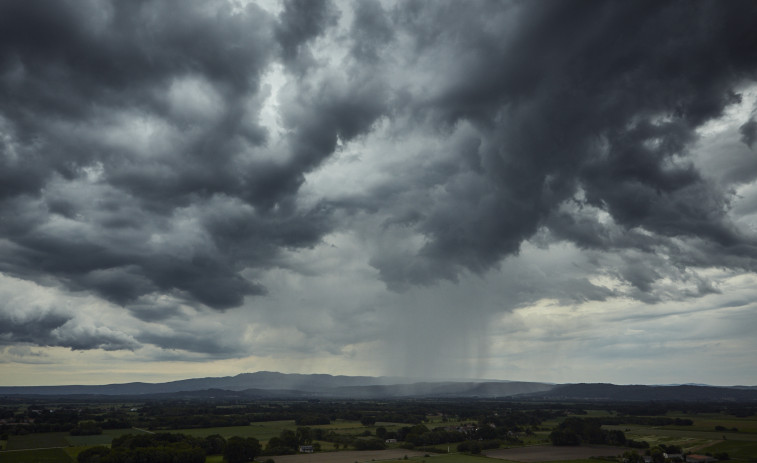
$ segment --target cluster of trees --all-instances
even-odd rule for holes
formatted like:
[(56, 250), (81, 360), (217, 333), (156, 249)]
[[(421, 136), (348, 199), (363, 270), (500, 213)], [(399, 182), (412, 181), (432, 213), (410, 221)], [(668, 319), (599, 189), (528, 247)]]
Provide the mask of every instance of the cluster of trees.
[(258, 441), (253, 438), (232, 437), (226, 440), (221, 435), (213, 435), (202, 439), (181, 434), (159, 433), (155, 434), (125, 435), (113, 440), (110, 448), (104, 446), (92, 447), (80, 453), (77, 458), (78, 463), (204, 463), (208, 455), (223, 454), (225, 460), (229, 463), (240, 463), (252, 461), (261, 453), (261, 447)]
[(17, 409), (5, 408), (0, 409), (0, 418), (4, 421), (0, 426), (0, 434), (19, 435), (32, 433), (53, 432), (68, 432), (74, 435), (95, 434), (101, 433), (103, 429), (121, 429), (131, 427), (124, 411), (116, 408), (80, 407), (61, 407), (51, 408), (35, 404), (27, 407), (21, 411)]
[(322, 429), (312, 429), (308, 427), (299, 427), (293, 431), (288, 429), (282, 430), (278, 437), (274, 437), (269, 440), (263, 453), (266, 455), (278, 455), (293, 454), (297, 452), (300, 445), (313, 445), (315, 450), (320, 450), (320, 445), (317, 443), (313, 444), (313, 439), (322, 439), (324, 434)]
[(309, 414), (311, 415), (303, 415), (295, 417), (295, 424), (298, 426), (327, 425), (331, 423), (330, 417), (323, 415)]
[(587, 418), (571, 417), (567, 418), (550, 434), (549, 438), (553, 445), (560, 446), (574, 446), (584, 444), (624, 445), (628, 447), (642, 449), (649, 448), (649, 444), (644, 441), (635, 441), (627, 438), (621, 430), (606, 430), (601, 428), (602, 425), (634, 424), (648, 426), (663, 426), (667, 425), (688, 426), (692, 425), (693, 421), (689, 419), (659, 417), (627, 416), (621, 417), (597, 417)]
[(624, 433), (619, 430), (606, 430), (601, 428), (601, 422), (598, 420), (574, 417), (568, 417), (550, 434), (549, 438), (554, 446), (573, 446), (580, 445), (584, 443), (591, 444), (626, 445), (626, 438)]
[(102, 429), (93, 419), (88, 421), (82, 421), (70, 431), (70, 434), (74, 436), (93, 435), (97, 435), (102, 434)]
[(370, 401), (345, 403), (312, 401), (304, 402), (293, 401), (271, 402), (237, 403), (233, 401), (200, 402), (196, 401), (185, 401), (155, 402), (146, 404), (141, 408), (138, 416), (131, 421), (133, 426), (155, 430), (167, 430), (193, 428), (235, 426), (247, 425), (252, 422), (294, 420), (297, 426), (311, 426), (328, 424), (338, 419), (362, 422), (367, 425), (380, 421), (414, 424), (420, 423), (425, 418), (424, 407), (411, 406), (404, 410), (406, 402), (379, 403)]
[(734, 427), (730, 428), (727, 428), (721, 425), (715, 426), (715, 428), (716, 431), (725, 432), (737, 432), (739, 431), (738, 428)]
[[(601, 425), (633, 424), (652, 426), (691, 426), (692, 420), (662, 416), (672, 410), (685, 407), (686, 411), (711, 412), (712, 404), (666, 404), (662, 403), (634, 404), (592, 404), (592, 408), (605, 409), (611, 415), (603, 417), (574, 417), (587, 412), (575, 404), (517, 402), (489, 399), (459, 401), (441, 399), (381, 401), (250, 401), (228, 398), (208, 400), (186, 400), (154, 401), (136, 405), (112, 404), (88, 407), (81, 404), (58, 406), (51, 412), (43, 402), (28, 402), (0, 408), (0, 417), (6, 422), (0, 425), (0, 434), (8, 434), (49, 431), (65, 431), (80, 435), (101, 433), (104, 429), (136, 427), (159, 431), (180, 429), (247, 425), (255, 421), (294, 420), (298, 429), (284, 432), (269, 443), (262, 453), (269, 455), (295, 453), (300, 445), (309, 445), (316, 441), (331, 443), (336, 448), (376, 449), (385, 447), (385, 439), (396, 439), (405, 447), (421, 448), (454, 443), (464, 452), (477, 453), (486, 446), (520, 442), (516, 435), (533, 433), (545, 420), (566, 417), (565, 421), (549, 436), (554, 445), (579, 445), (583, 443), (623, 444), (640, 449), (648, 447), (647, 443), (627, 440), (622, 432), (602, 430)], [(366, 428), (359, 435), (317, 428), (338, 419), (358, 421), (367, 427), (380, 422), (402, 423), (406, 426), (390, 431), (382, 427), (377, 428), (374, 435)], [(469, 422), (469, 426), (459, 429), (444, 427), (429, 429), (426, 425), (428, 416), (441, 417), (442, 421)], [(731, 405), (717, 405), (721, 412)]]
[[(33, 403), (24, 414), (8, 407), (0, 408), (0, 415), (7, 423), (0, 425), (0, 432), (17, 433), (61, 431), (71, 432), (81, 421), (92, 420), (102, 429), (137, 427), (156, 431), (207, 427), (240, 426), (255, 422), (278, 420), (295, 420), (297, 426), (312, 426), (330, 423), (338, 419), (358, 421), (367, 426), (380, 422), (404, 423), (411, 426), (423, 423), (428, 415), (442, 416), (443, 421), (470, 421), (494, 425), (498, 429), (515, 431), (536, 426), (546, 419), (582, 412), (573, 405), (520, 403), (495, 400), (471, 400), (462, 402), (453, 400), (341, 401), (249, 401), (225, 398), (220, 399), (151, 401), (137, 405), (89, 407), (78, 404), (57, 409), (51, 414), (43, 400), (28, 399)], [(478, 436), (479, 439), (490, 439), (496, 436)], [(138, 413), (129, 412), (130, 408), (139, 408)], [(504, 438), (500, 433), (496, 438)]]
[(467, 438), (466, 434), (456, 431), (450, 431), (443, 428), (437, 428), (430, 430), (424, 424), (419, 424), (412, 427), (402, 427), (396, 434), (397, 439), (405, 442), (413, 446), (430, 446), (447, 443), (453, 443), (465, 441)]

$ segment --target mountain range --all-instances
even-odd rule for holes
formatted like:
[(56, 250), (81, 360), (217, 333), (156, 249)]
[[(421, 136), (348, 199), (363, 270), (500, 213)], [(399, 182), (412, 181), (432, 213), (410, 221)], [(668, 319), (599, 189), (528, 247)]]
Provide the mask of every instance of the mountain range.
[(160, 383), (139, 382), (99, 385), (34, 386), (0, 386), (0, 396), (42, 395), (47, 396), (137, 396), (147, 398), (230, 398), (234, 397), (250, 399), (316, 399), (445, 398), (508, 398), (516, 400), (575, 401), (757, 401), (757, 387), (751, 386), (718, 387), (703, 385), (673, 385), (659, 386), (606, 384), (602, 383), (578, 384), (561, 384), (492, 380), (464, 381), (422, 381), (396, 377), (338, 376), (323, 374), (288, 374), (265, 372), (243, 373), (235, 376), (196, 378)]

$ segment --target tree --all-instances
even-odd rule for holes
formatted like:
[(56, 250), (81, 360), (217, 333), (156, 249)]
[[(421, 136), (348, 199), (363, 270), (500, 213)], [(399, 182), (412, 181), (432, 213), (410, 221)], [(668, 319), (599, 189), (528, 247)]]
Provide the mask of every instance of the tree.
[(311, 429), (307, 427), (299, 427), (296, 431), (295, 435), (298, 445), (311, 444), (313, 439)]
[(367, 426), (374, 425), (377, 419), (373, 416), (364, 416), (360, 421), (362, 425)]
[(553, 445), (558, 446), (575, 446), (580, 445), (581, 441), (579, 435), (574, 432), (567, 430), (558, 430), (551, 431), (549, 437)]
[(70, 435), (74, 436), (97, 435), (102, 434), (102, 430), (95, 421), (90, 420), (88, 421), (82, 421), (75, 427), (70, 431)]
[(207, 455), (212, 455), (223, 454), (225, 450), (226, 446), (226, 441), (221, 435), (217, 434), (213, 434), (208, 436), (203, 440), (201, 444)]
[(644, 461), (643, 456), (639, 455), (638, 452), (634, 451), (627, 451), (622, 454), (622, 461), (629, 463), (643, 463)]
[(110, 448), (103, 446), (98, 446), (96, 447), (92, 447), (85, 450), (78, 454), (77, 459), (77, 463), (100, 463), (101, 461), (105, 461), (105, 459), (110, 453)]
[(284, 447), (288, 447), (292, 449), (296, 450), (298, 446), (298, 439), (296, 434), (294, 431), (285, 429), (280, 433), (279, 437), (282, 442)]
[(224, 453), (224, 459), (229, 463), (242, 463), (252, 461), (261, 451), (261, 446), (258, 440), (254, 438), (244, 438), (233, 436), (227, 442), (226, 449)]
[(270, 439), (269, 440), (266, 446), (266, 450), (270, 450), (284, 447), (285, 446), (283, 441), (278, 437), (274, 437)]

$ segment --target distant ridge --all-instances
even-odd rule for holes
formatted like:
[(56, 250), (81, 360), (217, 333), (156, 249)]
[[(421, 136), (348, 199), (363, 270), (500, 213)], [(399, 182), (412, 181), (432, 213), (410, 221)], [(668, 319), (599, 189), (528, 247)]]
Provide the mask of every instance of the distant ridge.
[(532, 382), (492, 381), (439, 381), (413, 382), (407, 378), (356, 376), (334, 376), (326, 374), (291, 374), (263, 371), (254, 373), (243, 373), (235, 376), (198, 378), (159, 383), (136, 382), (119, 384), (95, 385), (27, 386), (0, 387), (0, 395), (93, 395), (116, 396), (148, 396), (177, 394), (183, 396), (225, 396), (230, 392), (237, 396), (260, 397), (322, 397), (327, 398), (426, 397), (431, 396), (446, 397), (502, 397), (549, 390), (554, 385)]
[(159, 394), (212, 389), (220, 389), (232, 391), (240, 391), (248, 389), (277, 390), (307, 390), (318, 391), (340, 387), (394, 384), (403, 381), (399, 378), (359, 376), (334, 376), (326, 374), (285, 374), (276, 372), (263, 371), (252, 373), (243, 373), (235, 376), (198, 378), (159, 383), (150, 383), (138, 382), (102, 385), (25, 386), (0, 386), (0, 395), (17, 394), (62, 395), (80, 394), (125, 395)]
[(601, 383), (557, 384), (511, 381), (416, 381), (398, 377), (334, 376), (326, 374), (291, 374), (264, 371), (253, 373), (243, 373), (235, 376), (198, 378), (159, 383), (136, 382), (119, 384), (95, 385), (27, 386), (0, 387), (0, 396), (48, 396), (129, 397), (139, 399), (193, 398), (204, 399), (242, 398), (247, 399), (288, 399), (321, 398), (325, 399), (436, 398), (507, 398), (512, 400), (569, 401), (757, 401), (757, 388), (752, 386), (719, 387), (703, 385), (672, 385), (662, 386), (628, 385), (624, 386)]
[(700, 385), (682, 385), (660, 386), (636, 385), (618, 385), (602, 383), (560, 384), (547, 391), (539, 392), (520, 397), (543, 400), (639, 401), (757, 401), (757, 390), (753, 387), (747, 388), (742, 386), (728, 387), (723, 387)]

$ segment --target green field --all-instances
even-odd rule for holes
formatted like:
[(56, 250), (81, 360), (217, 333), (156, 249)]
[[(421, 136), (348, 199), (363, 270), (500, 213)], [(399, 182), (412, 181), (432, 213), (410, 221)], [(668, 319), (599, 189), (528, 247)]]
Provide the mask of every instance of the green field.
[(69, 434), (64, 432), (60, 432), (58, 433), (41, 433), (22, 435), (16, 435), (10, 436), (7, 446), (7, 450), (16, 450), (37, 449), (59, 447), (65, 447), (70, 445), (66, 438)]
[(113, 439), (122, 435), (131, 433), (138, 435), (139, 431), (132, 429), (119, 429), (117, 430), (104, 430), (102, 434), (98, 435), (82, 436), (66, 436), (66, 439), (70, 445), (80, 446), (110, 445)]
[(70, 458), (63, 449), (56, 449), (25, 450), (17, 451), (0, 452), (0, 463), (70, 463), (75, 461)]
[[(713, 453), (727, 452), (733, 461), (757, 461), (757, 417), (737, 418), (728, 415), (706, 414), (689, 415), (677, 413), (668, 415), (672, 417), (688, 418), (693, 420), (693, 426), (662, 426), (658, 427), (631, 425), (603, 426), (607, 429), (618, 429), (624, 431), (627, 437), (631, 439), (647, 441), (651, 446), (661, 444), (681, 446), (685, 452), (704, 453)], [(739, 432), (715, 431), (715, 426), (722, 426), (728, 428), (738, 428)]]
[(704, 450), (711, 453), (727, 452), (732, 460), (737, 460), (738, 459), (746, 461), (757, 461), (757, 442), (749, 442), (729, 440), (718, 443), (708, 447)]

